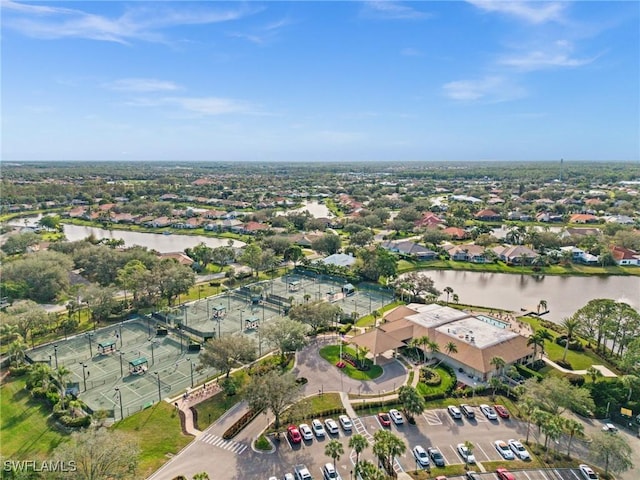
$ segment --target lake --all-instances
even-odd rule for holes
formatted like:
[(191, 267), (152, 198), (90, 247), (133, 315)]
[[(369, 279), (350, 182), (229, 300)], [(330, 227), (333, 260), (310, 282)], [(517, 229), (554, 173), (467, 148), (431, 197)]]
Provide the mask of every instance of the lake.
[(640, 277), (620, 276), (548, 276), (514, 275), (503, 273), (490, 273), (436, 270), (438, 271), (421, 271), (434, 280), (436, 288), (441, 291), (449, 285), (459, 297), (460, 303), (507, 309), (518, 312), (522, 308), (531, 308), (535, 309), (540, 300), (546, 300), (550, 311), (544, 318), (557, 322), (572, 315), (592, 299), (607, 298), (628, 303), (636, 309), (640, 309)]

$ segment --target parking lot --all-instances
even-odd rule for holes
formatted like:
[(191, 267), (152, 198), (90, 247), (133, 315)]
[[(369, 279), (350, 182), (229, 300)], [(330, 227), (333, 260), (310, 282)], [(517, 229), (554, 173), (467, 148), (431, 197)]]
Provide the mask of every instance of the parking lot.
[[(352, 432), (346, 432), (341, 429), (334, 436), (326, 432), (326, 437), (303, 441), (298, 444), (291, 443), (285, 434), (281, 435), (281, 441), (275, 442), (276, 450), (271, 454), (254, 452), (249, 446), (252, 438), (242, 438), (242, 434), (232, 441), (224, 441), (207, 431), (194, 442), (190, 455), (194, 457), (207, 458), (206, 464), (201, 464), (212, 477), (222, 480), (261, 480), (273, 475), (281, 479), (286, 472), (293, 472), (293, 467), (301, 463), (307, 466), (315, 479), (322, 478), (321, 466), (333, 460), (326, 456), (324, 450), (329, 440), (336, 439), (342, 443), (345, 452), (335, 464), (343, 480), (351, 479), (357, 455), (348, 446), (350, 437), (357, 432), (364, 435), (372, 446), (375, 433), (381, 429), (388, 429), (405, 441), (408, 450), (396, 459), (395, 466), (396, 471), (412, 471), (417, 469), (417, 464), (412, 452), (413, 447), (420, 445), (426, 448), (437, 447), (443, 455), (446, 465), (463, 464), (463, 460), (457, 450), (457, 444), (469, 441), (474, 445), (473, 453), (478, 462), (497, 462), (511, 471), (517, 480), (582, 480), (579, 471), (570, 469), (539, 470), (530, 468), (527, 462), (503, 459), (494, 446), (494, 440), (524, 439), (526, 432), (526, 424), (508, 419), (487, 420), (476, 408), (476, 418), (455, 420), (448, 414), (446, 409), (428, 410), (416, 418), (416, 425), (403, 424), (397, 425), (392, 422), (389, 427), (382, 425), (377, 415), (370, 415), (354, 418)], [(361, 452), (360, 459), (376, 462), (370, 447)], [(170, 470), (154, 475), (154, 480), (171, 479)], [(498, 480), (497, 475), (492, 472), (481, 473), (482, 480)], [(439, 469), (431, 464), (431, 476), (436, 477)], [(471, 465), (469, 469), (479, 471), (478, 465)], [(223, 470), (218, 465), (226, 465)], [(465, 477), (448, 477), (460, 479)]]

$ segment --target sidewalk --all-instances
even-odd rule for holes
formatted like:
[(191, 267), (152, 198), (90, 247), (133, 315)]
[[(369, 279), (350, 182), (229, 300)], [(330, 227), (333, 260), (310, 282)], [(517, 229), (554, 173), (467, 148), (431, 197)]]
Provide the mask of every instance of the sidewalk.
[[(581, 375), (588, 375), (587, 370), (569, 370), (559, 365), (548, 358), (543, 356), (542, 359), (545, 363), (562, 372), (563, 373)], [(603, 377), (610, 378), (616, 378), (618, 374), (616, 374), (603, 365), (592, 365), (594, 369), (599, 370)]]

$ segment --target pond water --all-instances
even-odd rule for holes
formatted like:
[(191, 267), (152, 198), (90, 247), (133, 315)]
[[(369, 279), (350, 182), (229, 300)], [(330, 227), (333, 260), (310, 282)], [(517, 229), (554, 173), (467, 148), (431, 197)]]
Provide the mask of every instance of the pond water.
[(518, 312), (521, 308), (535, 310), (541, 299), (546, 301), (550, 312), (543, 317), (558, 323), (572, 314), (591, 300), (599, 298), (607, 298), (628, 303), (636, 309), (640, 309), (640, 277), (618, 276), (550, 276), (514, 275), (503, 273), (490, 273), (455, 271), (439, 271), (423, 271), (434, 280), (436, 288), (441, 291), (449, 285), (459, 297), (460, 303), (507, 309)]

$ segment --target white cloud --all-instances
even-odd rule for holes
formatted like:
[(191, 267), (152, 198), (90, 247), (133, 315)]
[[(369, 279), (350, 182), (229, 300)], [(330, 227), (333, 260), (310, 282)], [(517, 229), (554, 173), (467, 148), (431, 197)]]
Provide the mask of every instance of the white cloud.
[(79, 9), (73, 9), (54, 6), (38, 6), (6, 0), (2, 2), (5, 25), (31, 37), (47, 39), (70, 38), (81, 38), (127, 44), (134, 40), (141, 40), (151, 42), (164, 42), (168, 41), (159, 31), (165, 28), (183, 25), (208, 24), (232, 21), (256, 13), (258, 9), (245, 3), (222, 9), (214, 9), (206, 7), (190, 8), (181, 5), (179, 10), (173, 9), (161, 4), (155, 5), (153, 9), (136, 4), (120, 15), (112, 18), (87, 12)]
[(259, 45), (263, 45), (275, 39), (279, 34), (282, 29), (294, 23), (290, 18), (284, 18), (270, 23), (260, 28), (254, 29), (251, 33), (243, 32), (236, 32), (229, 34), (233, 37), (244, 39), (252, 43)]
[(587, 58), (573, 58), (565, 53), (557, 52), (557, 53), (541, 51), (532, 51), (523, 55), (506, 57), (501, 59), (499, 63), (507, 66), (514, 67), (520, 70), (529, 71), (551, 68), (557, 68), (564, 67), (573, 68), (586, 65), (594, 61), (597, 57)]
[(184, 111), (206, 116), (214, 116), (230, 114), (244, 114), (259, 115), (250, 105), (245, 102), (229, 98), (213, 97), (167, 97), (155, 98), (143, 97), (127, 101), (125, 104), (129, 106), (149, 108), (150, 107), (165, 107), (178, 108)]
[(447, 83), (442, 87), (446, 96), (451, 99), (462, 102), (472, 102), (481, 101), (491, 103), (509, 101), (524, 97), (526, 93), (525, 89), (513, 83), (505, 77), (497, 76), (487, 76), (482, 78), (469, 80), (460, 80)]
[(467, 0), (467, 2), (486, 12), (494, 12), (503, 14), (513, 16), (534, 24), (540, 24), (550, 22), (557, 22), (562, 21), (566, 3), (547, 1), (541, 1), (531, 2), (520, 0), (497, 1), (495, 0)]
[(179, 90), (181, 87), (173, 82), (155, 79), (141, 78), (127, 78), (125, 79), (120, 79), (104, 85), (108, 89), (119, 91), (136, 92), (147, 92), (170, 91)]
[(365, 2), (362, 14), (367, 17), (379, 19), (404, 20), (416, 20), (428, 18), (431, 16), (429, 13), (418, 10), (393, 0), (372, 0)]

